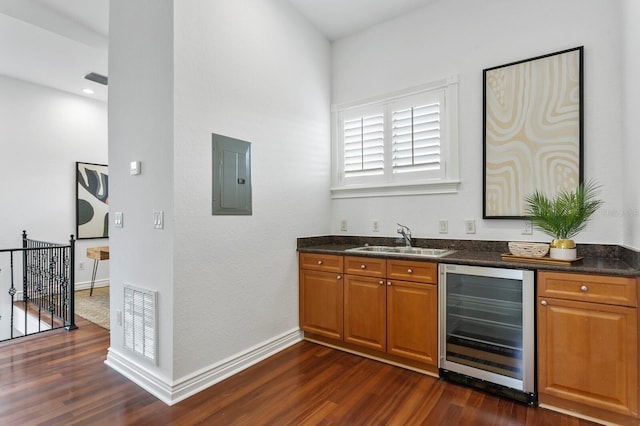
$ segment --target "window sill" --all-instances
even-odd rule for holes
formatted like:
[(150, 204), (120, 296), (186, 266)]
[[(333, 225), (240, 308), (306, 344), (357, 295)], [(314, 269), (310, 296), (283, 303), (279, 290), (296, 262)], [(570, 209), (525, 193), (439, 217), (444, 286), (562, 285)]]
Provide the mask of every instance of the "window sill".
[(450, 180), (448, 181), (422, 182), (416, 183), (397, 183), (371, 186), (369, 185), (355, 185), (331, 188), (331, 199), (360, 198), (375, 197), (398, 196), (424, 195), (435, 194), (446, 194), (457, 193), (460, 181), (456, 180)]

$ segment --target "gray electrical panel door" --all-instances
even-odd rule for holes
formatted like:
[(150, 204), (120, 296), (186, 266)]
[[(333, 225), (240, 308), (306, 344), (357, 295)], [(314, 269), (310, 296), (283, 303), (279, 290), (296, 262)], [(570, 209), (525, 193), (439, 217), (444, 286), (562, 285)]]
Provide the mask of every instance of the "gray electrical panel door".
[(252, 215), (251, 179), (251, 143), (217, 134), (213, 134), (213, 172), (212, 177), (213, 199), (212, 215)]

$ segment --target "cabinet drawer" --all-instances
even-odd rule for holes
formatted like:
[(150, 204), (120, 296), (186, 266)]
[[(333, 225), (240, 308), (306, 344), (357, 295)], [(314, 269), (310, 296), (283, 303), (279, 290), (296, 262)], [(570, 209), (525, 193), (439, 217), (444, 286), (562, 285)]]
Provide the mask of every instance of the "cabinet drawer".
[(418, 282), (430, 283), (437, 284), (437, 264), (432, 262), (419, 262), (396, 260), (387, 260), (387, 277), (391, 279)]
[(624, 306), (637, 307), (637, 278), (614, 276), (604, 276), (583, 274), (548, 272), (538, 272), (538, 296), (562, 299), (584, 301)]
[(347, 274), (368, 276), (375, 277), (386, 277), (386, 259), (380, 258), (354, 257), (349, 256), (345, 256), (345, 273)]
[(343, 273), (343, 256), (330, 255), (311, 253), (300, 253), (299, 260), (300, 268), (321, 271)]

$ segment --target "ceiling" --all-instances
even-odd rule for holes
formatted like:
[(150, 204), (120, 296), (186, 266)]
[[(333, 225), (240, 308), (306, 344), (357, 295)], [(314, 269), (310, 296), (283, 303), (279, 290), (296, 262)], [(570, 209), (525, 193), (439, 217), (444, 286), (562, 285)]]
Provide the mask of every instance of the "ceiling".
[[(90, 72), (108, 75), (108, 30), (109, 0), (0, 0), (0, 74), (103, 101), (107, 100), (107, 87), (85, 79), (84, 75)], [(438, 0), (287, 0), (321, 32), (331, 41), (353, 34), (373, 25), (398, 17)], [(81, 91), (85, 88), (91, 88), (95, 93), (89, 96)]]

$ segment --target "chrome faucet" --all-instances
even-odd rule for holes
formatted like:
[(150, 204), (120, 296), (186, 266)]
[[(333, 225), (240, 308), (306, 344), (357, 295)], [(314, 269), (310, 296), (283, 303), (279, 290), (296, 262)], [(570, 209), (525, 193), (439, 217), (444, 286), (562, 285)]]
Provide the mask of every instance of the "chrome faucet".
[(397, 229), (397, 233), (401, 234), (403, 237), (405, 242), (405, 246), (407, 247), (411, 247), (412, 246), (411, 241), (411, 231), (408, 227), (403, 225), (399, 223), (396, 224), (400, 227)]

